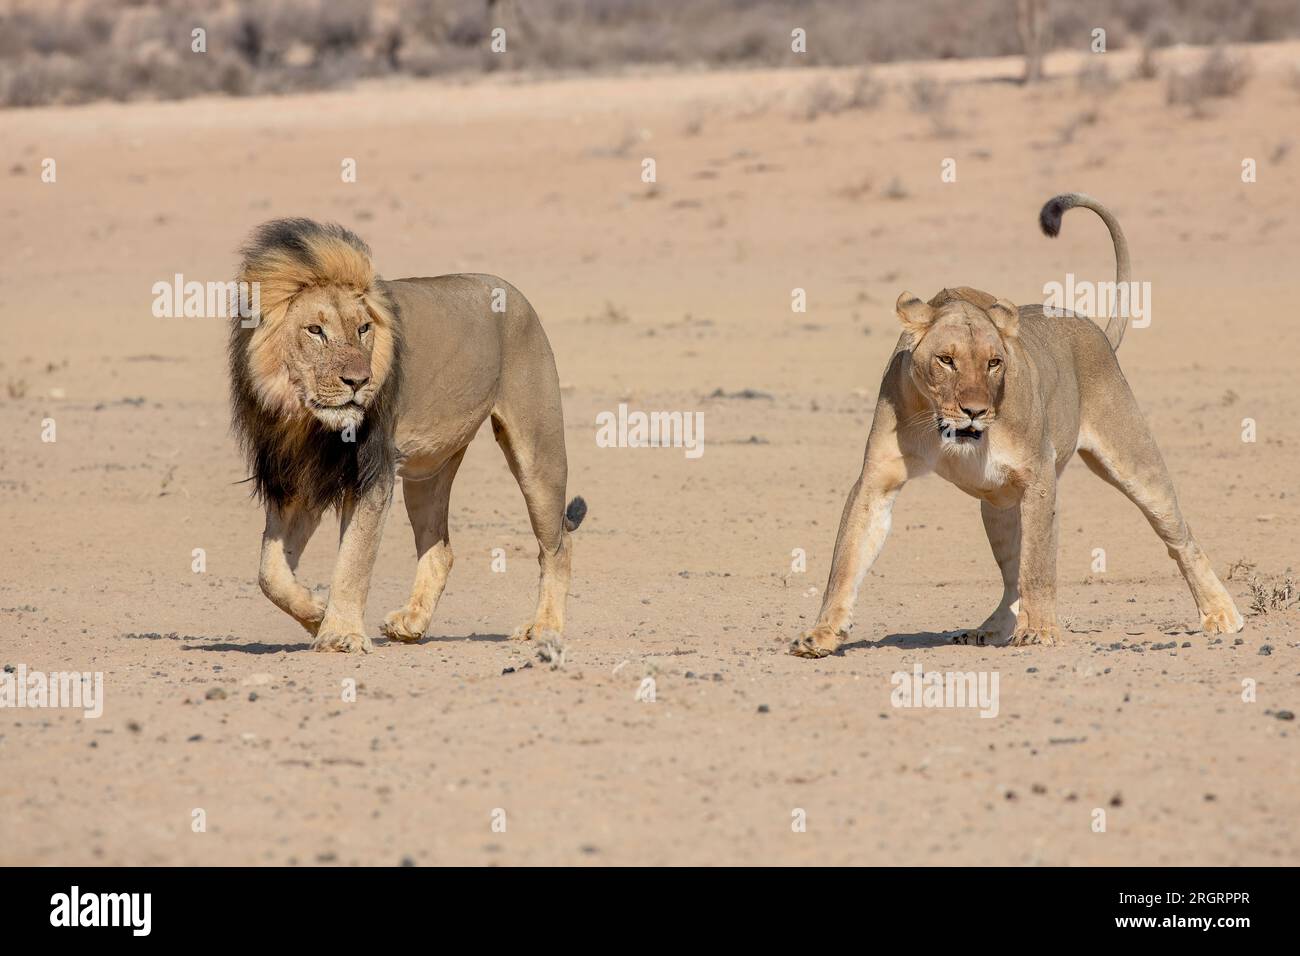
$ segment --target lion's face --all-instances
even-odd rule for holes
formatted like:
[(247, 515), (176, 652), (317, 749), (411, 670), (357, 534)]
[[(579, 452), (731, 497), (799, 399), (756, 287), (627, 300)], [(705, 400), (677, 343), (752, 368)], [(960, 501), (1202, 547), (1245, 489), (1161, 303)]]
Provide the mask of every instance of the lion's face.
[(935, 425), (943, 435), (960, 443), (978, 443), (997, 417), (1004, 390), (1006, 368), (1009, 356), (1005, 338), (1012, 336), (1017, 313), (1015, 307), (1001, 299), (985, 311), (966, 301), (951, 301), (937, 310), (905, 293), (899, 302), (899, 314), (905, 326), (915, 334), (911, 363), (911, 379), (935, 411)]
[(376, 336), (374, 319), (360, 294), (341, 287), (318, 287), (305, 290), (295, 297), (288, 310), (282, 330), (285, 362), (290, 382), (304, 408), (332, 430), (339, 431), (350, 425), (359, 426), (381, 383), (372, 376), (372, 358)]

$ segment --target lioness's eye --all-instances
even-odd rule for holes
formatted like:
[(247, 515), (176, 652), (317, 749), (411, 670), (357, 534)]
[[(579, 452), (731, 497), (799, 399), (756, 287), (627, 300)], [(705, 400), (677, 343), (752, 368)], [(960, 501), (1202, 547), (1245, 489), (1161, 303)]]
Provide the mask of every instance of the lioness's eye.
[(361, 336), (365, 335), (371, 328), (371, 323), (366, 323), (358, 327), (358, 335)]
[(991, 369), (995, 369), (1001, 366), (1002, 362), (1001, 359), (995, 358), (989, 361), (988, 366)]
[(307, 327), (307, 331), (311, 334), (319, 336), (323, 334), (322, 328), (318, 325), (311, 325)]
[(952, 357), (944, 355), (938, 357), (940, 362), (945, 365), (951, 367), (954, 363)]

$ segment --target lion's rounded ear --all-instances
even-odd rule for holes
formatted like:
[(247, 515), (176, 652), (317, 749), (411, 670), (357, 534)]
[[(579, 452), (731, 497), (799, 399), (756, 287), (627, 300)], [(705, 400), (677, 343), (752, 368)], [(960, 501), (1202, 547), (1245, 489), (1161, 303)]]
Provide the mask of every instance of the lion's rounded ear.
[(1006, 337), (1015, 337), (1018, 332), (1019, 319), (1017, 306), (1006, 299), (999, 299), (987, 309), (986, 313), (1000, 333)]
[(918, 334), (924, 332), (934, 320), (935, 314), (932, 307), (909, 292), (903, 292), (896, 301), (896, 313), (901, 323), (906, 330)]

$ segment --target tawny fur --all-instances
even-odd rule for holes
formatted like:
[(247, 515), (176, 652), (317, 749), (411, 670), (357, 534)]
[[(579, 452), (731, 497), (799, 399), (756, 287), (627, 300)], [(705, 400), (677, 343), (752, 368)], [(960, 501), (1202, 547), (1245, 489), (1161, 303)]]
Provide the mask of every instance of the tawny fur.
[[(259, 226), (245, 247), (238, 280), (256, 285), (261, 309), (252, 322), (233, 320), (229, 349), (233, 422), (267, 513), (258, 582), (268, 597), (312, 633), (316, 650), (368, 652), (374, 648), (363, 619), (370, 578), (396, 476), (400, 475), (417, 546), (417, 575), (409, 602), (386, 617), (381, 631), (394, 641), (417, 642), (428, 627), (452, 566), (447, 513), (452, 482), (469, 441), (488, 418), (524, 496), (539, 548), (540, 580), (537, 612), (514, 632), (522, 640), (562, 632), (572, 549), (569, 533), (577, 529), (587, 509), (580, 497), (564, 507), (567, 468), (559, 387), (554, 359), (536, 313), (518, 290), (494, 276), (462, 275), (386, 281), (377, 275), (367, 245), (343, 227), (290, 218)], [(340, 512), (341, 541), (327, 602), (296, 581), (297, 563), (325, 508)]]
[[(1104, 333), (1087, 317), (1048, 317), (1041, 306), (1020, 307), (981, 291), (964, 288), (945, 289), (927, 303), (905, 292), (895, 306), (903, 330), (884, 374), (861, 473), (846, 502), (835, 546), (830, 574), (818, 622), (793, 642), (791, 653), (812, 659), (834, 653), (849, 634), (860, 584), (885, 542), (895, 498), (906, 481), (934, 471), (980, 501), (985, 528), (1003, 579), (1003, 598), (983, 623), (955, 638), (960, 643), (1054, 644), (1063, 639), (1056, 616), (1057, 478), (1076, 450), (1092, 470), (1122, 491), (1138, 506), (1173, 556), (1190, 589), (1206, 633), (1231, 633), (1242, 629), (1242, 618), (1184, 521), (1166, 467), (1114, 355), (1128, 319), (1116, 313)], [(1048, 236), (1059, 231), (1062, 212), (1077, 205), (1094, 210), (1107, 223), (1114, 243), (1119, 282), (1129, 282), (1128, 247), (1116, 219), (1102, 204), (1078, 193), (1050, 199), (1039, 218)]]

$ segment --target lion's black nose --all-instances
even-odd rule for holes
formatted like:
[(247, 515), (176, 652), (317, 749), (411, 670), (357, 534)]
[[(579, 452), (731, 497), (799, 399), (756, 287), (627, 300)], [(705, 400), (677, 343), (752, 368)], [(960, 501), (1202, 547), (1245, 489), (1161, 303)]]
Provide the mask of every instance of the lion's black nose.
[(988, 410), (988, 407), (978, 408), (971, 408), (963, 406), (960, 409), (973, 421), (986, 414)]
[(355, 392), (367, 384), (370, 380), (369, 376), (355, 377), (340, 376), (340, 380), (345, 384), (351, 387)]

